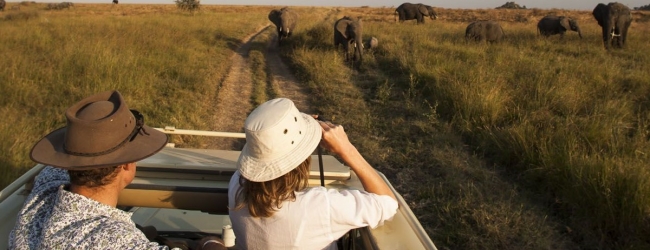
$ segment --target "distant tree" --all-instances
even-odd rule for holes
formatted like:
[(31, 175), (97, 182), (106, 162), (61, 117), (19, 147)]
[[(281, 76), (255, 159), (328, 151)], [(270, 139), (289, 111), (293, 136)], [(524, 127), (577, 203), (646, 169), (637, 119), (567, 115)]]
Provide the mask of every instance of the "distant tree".
[(635, 7), (634, 10), (650, 10), (650, 4), (642, 6), (638, 7)]
[(199, 10), (200, 6), (200, 0), (175, 0), (175, 2), (178, 8), (182, 10), (188, 11), (192, 13), (195, 11)]
[(496, 8), (497, 9), (526, 9), (526, 7), (524, 5), (523, 7), (519, 5), (514, 2), (507, 2), (501, 6)]

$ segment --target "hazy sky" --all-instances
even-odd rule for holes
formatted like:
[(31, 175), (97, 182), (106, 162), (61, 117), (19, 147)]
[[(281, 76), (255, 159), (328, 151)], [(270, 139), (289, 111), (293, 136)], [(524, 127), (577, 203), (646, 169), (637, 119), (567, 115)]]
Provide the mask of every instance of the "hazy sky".
[[(236, 5), (271, 5), (294, 6), (363, 6), (365, 5), (375, 7), (387, 6), (388, 7), (392, 6), (396, 7), (405, 1), (401, 0), (202, 0), (201, 3), (209, 5), (213, 4)], [(537, 8), (548, 9), (552, 8), (586, 10), (591, 10), (599, 3), (607, 3), (614, 0), (522, 0), (514, 2), (520, 5), (524, 5), (528, 8)], [(450, 8), (467, 8), (471, 9), (480, 8), (494, 8), (502, 5), (511, 0), (418, 0), (413, 0), (412, 3), (424, 3), (435, 7)], [(135, 3), (167, 3), (172, 4), (174, 0), (119, 0), (120, 4)], [(650, 4), (650, 0), (617, 0), (631, 8)], [(80, 3), (109, 3), (113, 0), (65, 0)], [(64, 0), (42, 0), (36, 2), (59, 2)], [(11, 2), (20, 0), (8, 0)]]

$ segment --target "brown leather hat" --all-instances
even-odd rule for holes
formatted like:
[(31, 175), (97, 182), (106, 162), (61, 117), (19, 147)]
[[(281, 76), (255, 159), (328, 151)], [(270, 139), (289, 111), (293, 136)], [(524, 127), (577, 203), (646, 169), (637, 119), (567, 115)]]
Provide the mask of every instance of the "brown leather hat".
[(129, 110), (121, 95), (118, 91), (107, 91), (86, 98), (75, 104), (66, 110), (67, 126), (53, 131), (38, 142), (33, 148), (30, 155), (32, 160), (39, 163), (71, 170), (78, 170), (114, 166), (138, 161), (154, 154), (161, 150), (167, 142), (167, 136), (163, 133), (144, 125), (144, 117), (138, 112), (134, 110)]

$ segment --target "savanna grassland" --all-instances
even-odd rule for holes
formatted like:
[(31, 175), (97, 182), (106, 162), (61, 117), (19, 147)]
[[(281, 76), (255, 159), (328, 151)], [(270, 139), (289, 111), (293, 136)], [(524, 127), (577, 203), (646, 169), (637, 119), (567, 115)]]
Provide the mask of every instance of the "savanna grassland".
[[(414, 22), (394, 23), (393, 8), (351, 8), (295, 7), (302, 18), (294, 34), (281, 49), (282, 57), (309, 91), (312, 108), (337, 123), (343, 124), (353, 141), (375, 167), (384, 173), (407, 201), (439, 249), (650, 249), (650, 174), (648, 168), (650, 148), (650, 13), (634, 12), (626, 49), (604, 51), (599, 27), (589, 11), (545, 10), (479, 10), (437, 9), (440, 18), (418, 26)], [(0, 87), (2, 94), (0, 107), (0, 173), (4, 187), (33, 164), (27, 156), (32, 144), (52, 129), (66, 125), (62, 110), (86, 95), (113, 88), (124, 94), (130, 106), (143, 112), (150, 126), (174, 125), (179, 128), (207, 129), (221, 82), (230, 65), (228, 59), (241, 39), (270, 23), (265, 19), (272, 6), (205, 6), (195, 14), (180, 12), (172, 5), (141, 5), (77, 4), (71, 9), (46, 12), (44, 4), (34, 4), (0, 14)], [(344, 61), (342, 53), (333, 49), (333, 22), (344, 15), (363, 16), (364, 37), (378, 37), (379, 49), (365, 52), (363, 65), (357, 70)], [(501, 22), (507, 38), (499, 44), (465, 43), (464, 31), (469, 21), (492, 18)], [(562, 40), (557, 36), (546, 39), (537, 36), (536, 21), (550, 13), (575, 17), (582, 28), (584, 39), (569, 31)], [(256, 87), (264, 86), (265, 64), (260, 48), (250, 55)], [(274, 92), (257, 89), (251, 103), (274, 97)], [(185, 146), (201, 146), (200, 139), (180, 138)], [(261, 45), (273, 36), (267, 34), (257, 38)]]

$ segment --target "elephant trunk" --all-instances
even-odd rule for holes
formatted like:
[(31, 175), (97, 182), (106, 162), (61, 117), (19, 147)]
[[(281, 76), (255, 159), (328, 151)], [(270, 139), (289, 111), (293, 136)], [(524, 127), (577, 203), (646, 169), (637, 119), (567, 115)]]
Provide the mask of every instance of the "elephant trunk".
[(358, 60), (359, 64), (360, 64), (362, 60), (363, 48), (363, 42), (361, 37), (357, 38), (359, 39), (355, 39), (355, 51), (354, 59), (357, 60)]
[(281, 26), (280, 24), (282, 36), (287, 37), (289, 36), (290, 32), (291, 32), (290, 27), (292, 27), (292, 19), (288, 17), (286, 17), (281, 20)]
[(580, 38), (582, 39), (583, 38), (581, 32), (580, 28), (577, 28), (576, 32), (577, 31)]
[(609, 22), (605, 22), (603, 28), (602, 26), (603, 33), (603, 39), (605, 48), (609, 50), (611, 46), (611, 41), (613, 37), (614, 31), (614, 27)]
[(282, 37), (288, 37), (289, 32), (290, 32), (288, 28), (280, 27), (279, 32), (279, 36)]
[(581, 30), (577, 23), (574, 21), (572, 21), (571, 26), (571, 30), (577, 32), (580, 38), (582, 39), (582, 35)]

